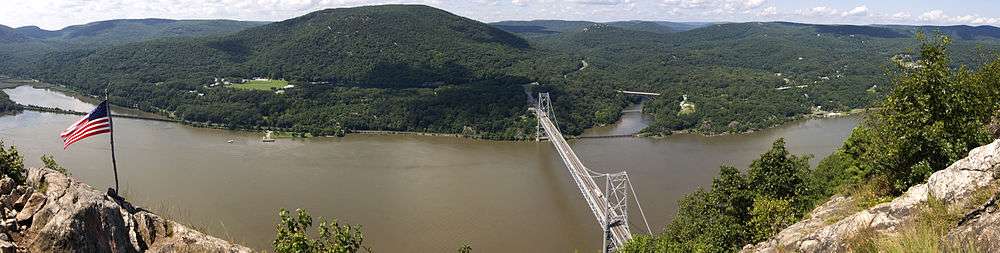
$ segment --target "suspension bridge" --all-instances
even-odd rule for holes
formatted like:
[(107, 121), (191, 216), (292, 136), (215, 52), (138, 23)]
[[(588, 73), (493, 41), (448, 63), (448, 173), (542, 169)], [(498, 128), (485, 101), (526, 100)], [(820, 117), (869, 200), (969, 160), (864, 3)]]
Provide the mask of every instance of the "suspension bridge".
[[(529, 109), (537, 115), (538, 123), (536, 130), (536, 141), (549, 140), (556, 149), (587, 204), (604, 232), (604, 252), (612, 252), (632, 238), (628, 216), (630, 196), (636, 205), (648, 232), (652, 233), (628, 176), (627, 172), (609, 173), (596, 172), (586, 167), (571, 148), (559, 130), (548, 93), (539, 93), (535, 107)], [(603, 181), (603, 188), (599, 182)]]

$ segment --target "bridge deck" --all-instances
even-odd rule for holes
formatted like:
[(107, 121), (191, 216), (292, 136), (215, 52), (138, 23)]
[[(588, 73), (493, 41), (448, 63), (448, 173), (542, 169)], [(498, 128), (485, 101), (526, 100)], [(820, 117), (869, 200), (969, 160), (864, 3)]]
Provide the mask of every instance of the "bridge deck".
[[(616, 213), (612, 210), (608, 210), (609, 203), (607, 197), (602, 194), (602, 189), (596, 181), (590, 176), (588, 171), (548, 116), (546, 112), (535, 111), (539, 121), (543, 127), (549, 139), (555, 147), (578, 187), (581, 192), (584, 199), (587, 203), (598, 221), (599, 225), (607, 224), (608, 211), (611, 217), (620, 217), (620, 214)], [(625, 224), (613, 228), (611, 232), (613, 240), (616, 246), (620, 246), (632, 238), (632, 235), (625, 220)]]
[(658, 93), (644, 92), (632, 91), (618, 90), (618, 92), (626, 94), (638, 95), (655, 96), (659, 96), (662, 94)]

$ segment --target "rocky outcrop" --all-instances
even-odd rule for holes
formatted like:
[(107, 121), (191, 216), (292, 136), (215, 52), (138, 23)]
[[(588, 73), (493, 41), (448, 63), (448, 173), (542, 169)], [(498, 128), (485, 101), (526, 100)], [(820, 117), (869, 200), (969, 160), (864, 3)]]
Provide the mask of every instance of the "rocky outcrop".
[(95, 190), (81, 182), (50, 169), (29, 169), (25, 185), (15, 186), (10, 178), (0, 179), (0, 205), (3, 211), (0, 215), (0, 252), (20, 251), (39, 252), (251, 252), (248, 248), (206, 235), (176, 222), (168, 220), (148, 211), (131, 205), (112, 191), (107, 193)]
[[(849, 198), (836, 196), (826, 203), (813, 210), (807, 218), (783, 230), (770, 240), (754, 245), (748, 245), (740, 252), (772, 252), (785, 251), (808, 252), (838, 252), (848, 250), (847, 241), (860, 231), (867, 231), (883, 234), (896, 232), (903, 225), (915, 218), (916, 211), (927, 202), (929, 196), (940, 200), (947, 205), (963, 204), (974, 191), (994, 181), (1000, 170), (1000, 139), (990, 144), (971, 151), (968, 157), (961, 159), (945, 169), (932, 174), (927, 183), (914, 186), (901, 196), (887, 203), (883, 203), (862, 211), (844, 215), (845, 210), (850, 210), (853, 201)], [(981, 247), (1000, 244), (1000, 215), (995, 198), (969, 214), (958, 226), (950, 232), (948, 238), (961, 242), (967, 242)], [(993, 252), (1000, 248), (994, 246), (987, 252)]]

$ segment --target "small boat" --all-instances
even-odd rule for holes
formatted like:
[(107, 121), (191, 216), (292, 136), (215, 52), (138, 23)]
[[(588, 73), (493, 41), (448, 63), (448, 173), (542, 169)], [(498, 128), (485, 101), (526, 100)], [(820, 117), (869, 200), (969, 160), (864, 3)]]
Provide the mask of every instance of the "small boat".
[(231, 139), (226, 142), (231, 144), (235, 142), (236, 141)]
[(274, 142), (275, 140), (272, 136), (272, 131), (266, 131), (266, 133), (264, 137), (262, 138), (262, 142)]

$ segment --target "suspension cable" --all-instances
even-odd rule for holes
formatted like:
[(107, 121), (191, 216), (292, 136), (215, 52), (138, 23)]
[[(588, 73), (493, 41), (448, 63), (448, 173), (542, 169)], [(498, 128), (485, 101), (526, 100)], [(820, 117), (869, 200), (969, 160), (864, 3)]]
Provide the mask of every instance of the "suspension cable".
[(638, 197), (633, 187), (630, 179), (629, 179), (627, 173), (625, 176), (629, 183), (629, 187), (633, 195), (633, 199), (634, 199), (640, 211), (641, 216), (650, 235), (652, 235), (653, 234), (649, 225), (646, 217), (640, 203), (638, 199)]

